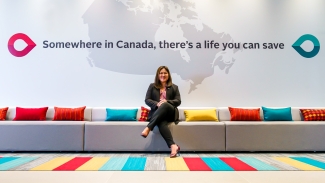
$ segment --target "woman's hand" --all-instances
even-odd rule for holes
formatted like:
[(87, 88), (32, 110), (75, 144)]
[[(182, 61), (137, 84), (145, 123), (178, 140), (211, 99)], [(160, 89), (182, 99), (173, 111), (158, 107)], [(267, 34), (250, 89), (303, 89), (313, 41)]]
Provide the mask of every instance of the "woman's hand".
[(164, 99), (163, 99), (161, 100), (160, 101), (157, 105), (159, 108), (161, 104), (167, 101)]

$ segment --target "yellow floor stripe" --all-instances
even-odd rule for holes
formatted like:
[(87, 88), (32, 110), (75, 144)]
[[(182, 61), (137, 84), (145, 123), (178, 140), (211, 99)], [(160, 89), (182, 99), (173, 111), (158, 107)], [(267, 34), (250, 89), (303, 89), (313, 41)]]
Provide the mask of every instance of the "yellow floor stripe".
[(59, 157), (57, 158), (56, 158), (45, 163), (30, 170), (52, 170), (61, 165), (69, 161), (75, 157)]
[(79, 170), (84, 170), (95, 171), (100, 169), (109, 159), (109, 157), (93, 157), (93, 158), (81, 166), (77, 169), (76, 168), (77, 172)]
[(323, 169), (307, 164), (290, 158), (288, 157), (275, 157), (274, 159), (279, 161), (290, 165), (301, 170), (323, 170)]
[(165, 158), (166, 166), (166, 170), (169, 171), (179, 170), (183, 171), (186, 170), (184, 171), (189, 171), (189, 169), (186, 164), (182, 157), (175, 158), (171, 158), (167, 157), (169, 158)]

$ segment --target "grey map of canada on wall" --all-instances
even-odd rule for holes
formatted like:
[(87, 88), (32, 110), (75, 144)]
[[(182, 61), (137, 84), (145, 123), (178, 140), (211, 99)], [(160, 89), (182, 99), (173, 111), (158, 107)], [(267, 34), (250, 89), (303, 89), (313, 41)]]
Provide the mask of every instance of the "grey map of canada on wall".
[[(169, 0), (109, 0), (95, 0), (83, 16), (84, 23), (88, 24), (90, 41), (99, 41), (104, 42), (104, 40), (115, 43), (113, 48), (95, 48), (89, 49), (89, 53), (88, 60), (91, 66), (115, 72), (142, 75), (155, 75), (156, 70), (159, 66), (164, 65), (168, 66), (171, 72), (179, 75), (182, 79), (190, 82), (190, 88), (189, 93), (197, 88), (197, 85), (201, 84), (204, 79), (214, 74), (214, 67), (217, 66), (228, 74), (229, 70), (235, 61), (233, 54), (239, 50), (233, 49), (222, 51), (222, 46), (218, 49), (208, 49), (204, 48), (203, 44), (205, 40), (213, 40), (220, 43), (234, 42), (230, 35), (223, 33), (216, 33), (209, 27), (200, 20), (195, 10), (195, 3), (185, 0), (177, 0), (173, 1)], [(116, 42), (120, 40), (127, 42), (142, 42), (146, 41), (155, 43), (156, 49), (134, 48), (116, 48)], [(159, 41), (164, 41), (169, 42), (193, 42), (193, 49), (187, 48), (183, 49), (179, 48), (159, 48)], [(202, 44), (202, 48), (197, 50), (196, 46), (197, 41)]]

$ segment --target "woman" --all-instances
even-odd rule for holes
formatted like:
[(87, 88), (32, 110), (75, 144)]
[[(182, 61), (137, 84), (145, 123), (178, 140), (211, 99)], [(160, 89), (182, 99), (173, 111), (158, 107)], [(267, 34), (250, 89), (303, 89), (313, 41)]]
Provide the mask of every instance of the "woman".
[(146, 138), (151, 130), (157, 125), (162, 136), (171, 150), (170, 158), (175, 158), (180, 151), (180, 146), (176, 145), (173, 139), (170, 129), (168, 127), (169, 122), (178, 122), (178, 112), (177, 108), (181, 103), (180, 92), (179, 94), (178, 86), (172, 83), (172, 79), (168, 67), (164, 66), (160, 66), (157, 70), (155, 78), (155, 82), (150, 84), (146, 94), (145, 102), (151, 109), (148, 115), (148, 119), (149, 123), (140, 135)]

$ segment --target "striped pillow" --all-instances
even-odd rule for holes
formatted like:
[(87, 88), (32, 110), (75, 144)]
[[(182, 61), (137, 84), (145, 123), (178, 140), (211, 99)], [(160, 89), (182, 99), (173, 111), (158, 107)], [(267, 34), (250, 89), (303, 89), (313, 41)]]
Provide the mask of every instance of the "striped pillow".
[(304, 119), (304, 121), (325, 121), (325, 109), (300, 109), (301, 112)]
[(260, 114), (260, 108), (254, 109), (248, 109), (236, 108), (228, 107), (231, 115), (231, 121), (261, 121)]
[(64, 108), (54, 107), (55, 112), (54, 116), (53, 121), (83, 121), (84, 119), (84, 111), (86, 107), (87, 106), (82, 106), (84, 107), (74, 108)]
[(149, 112), (150, 112), (150, 110), (142, 106), (141, 107), (141, 115), (138, 121), (147, 121)]
[(8, 107), (4, 108), (0, 108), (0, 120), (6, 120), (6, 116), (8, 109)]

